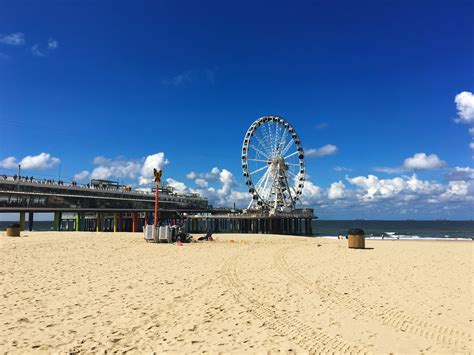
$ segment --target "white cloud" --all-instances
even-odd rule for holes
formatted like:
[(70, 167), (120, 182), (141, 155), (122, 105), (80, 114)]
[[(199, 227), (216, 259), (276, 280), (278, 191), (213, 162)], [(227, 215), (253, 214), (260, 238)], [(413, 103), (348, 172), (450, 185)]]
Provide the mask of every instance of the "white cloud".
[(24, 34), (20, 32), (16, 32), (18, 33), (13, 33), (6, 35), (0, 35), (0, 43), (1, 43), (14, 46), (21, 46), (25, 44), (25, 41)]
[(41, 49), (39, 44), (36, 44), (31, 47), (31, 51), (33, 55), (39, 57), (43, 57), (45, 56), (45, 52)]
[[(472, 127), (474, 124), (474, 96), (472, 92), (464, 91), (456, 95), (455, 100), (456, 105), (458, 112), (458, 116), (455, 120), (456, 123), (463, 123), (471, 125), (469, 129), (469, 134), (474, 137), (474, 127)], [(474, 141), (469, 144), (470, 149), (474, 150)]]
[(303, 206), (313, 206), (317, 204), (321, 203), (324, 196), (323, 194), (323, 190), (318, 186), (314, 184), (310, 181), (306, 179), (304, 186), (302, 194), (300, 198), (300, 201)]
[(446, 166), (446, 161), (440, 160), (436, 154), (427, 155), (424, 153), (416, 153), (414, 156), (406, 159), (403, 164), (403, 167), (408, 170), (421, 170), (438, 169), (442, 168)]
[(193, 82), (194, 80), (193, 75), (194, 77), (194, 73), (192, 70), (188, 70), (173, 77), (169, 79), (164, 79), (162, 82), (164, 85), (176, 87), (184, 86)]
[[(454, 169), (449, 176), (449, 182), (445, 184), (439, 182), (419, 179), (415, 174), (408, 176), (403, 175), (387, 179), (382, 179), (374, 175), (350, 177), (346, 176), (347, 185), (342, 181), (334, 181), (326, 188), (318, 186), (307, 179), (301, 198), (299, 206), (310, 207), (314, 208), (317, 215), (322, 211), (327, 215), (346, 216), (350, 218), (372, 216), (371, 218), (381, 218), (406, 216), (411, 213), (415, 218), (421, 210), (425, 215), (435, 218), (441, 218), (439, 207), (439, 202), (451, 207), (450, 211), (457, 209), (462, 212), (472, 203), (473, 199), (474, 184), (465, 180), (473, 176), (474, 169), (459, 167)], [(235, 202), (238, 207), (246, 207), (251, 200), (251, 195), (245, 190), (236, 189), (237, 184), (231, 172), (226, 169), (215, 168), (209, 172), (191, 172), (187, 177), (194, 182), (195, 186), (188, 188), (189, 191), (198, 193), (208, 198), (211, 205), (231, 207)], [(206, 176), (212, 180), (205, 179)], [(455, 178), (461, 181), (452, 180)]]
[(58, 43), (55, 39), (51, 38), (49, 38), (48, 42), (45, 44), (36, 43), (31, 47), (31, 51), (34, 56), (41, 57), (45, 57), (53, 51), (57, 49), (58, 47)]
[(360, 176), (352, 178), (346, 177), (346, 179), (350, 184), (355, 185), (361, 188), (362, 196), (364, 200), (369, 200), (373, 199), (377, 197), (390, 197), (399, 192), (403, 189), (403, 180), (399, 177), (391, 179), (379, 180), (377, 176), (371, 175), (366, 176)]
[(109, 159), (103, 156), (98, 156), (93, 159), (93, 164), (98, 165), (107, 165), (111, 163), (112, 161), (112, 159)]
[(472, 190), (474, 186), (470, 183), (466, 181), (449, 181), (448, 186), (445, 192), (439, 196), (442, 202), (456, 202), (456, 203), (469, 201), (472, 209), (472, 201), (474, 201), (474, 197), (472, 193)]
[(407, 171), (402, 167), (375, 167), (373, 170), (375, 171), (384, 173), (389, 174), (394, 174), (401, 173), (405, 171)]
[(465, 181), (474, 180), (474, 169), (469, 167), (456, 167), (454, 168), (449, 170), (446, 175), (447, 179), (451, 181), (456, 181), (463, 180)]
[(8, 157), (0, 161), (0, 167), (7, 169), (14, 169), (18, 168), (18, 162), (16, 158), (14, 157)]
[(446, 194), (456, 196), (467, 196), (469, 189), (469, 183), (465, 181), (449, 181), (449, 186), (446, 192)]
[(168, 185), (172, 187), (175, 191), (179, 193), (183, 193), (186, 192), (187, 187), (186, 186), (184, 183), (177, 181), (172, 178), (167, 178), (166, 181)]
[(431, 203), (446, 190), (446, 186), (434, 181), (419, 180), (415, 174), (410, 177), (406, 176), (397, 177), (390, 179), (380, 179), (376, 176), (372, 175), (364, 176), (360, 176), (352, 178), (346, 177), (347, 181), (358, 188), (356, 191), (356, 196), (360, 202), (365, 202), (376, 203), (387, 199), (391, 199), (400, 204), (415, 200), (424, 201), (431, 199)]
[(191, 84), (196, 83), (207, 83), (213, 85), (216, 83), (216, 75), (218, 70), (217, 66), (212, 68), (198, 68), (190, 70), (185, 71), (174, 76), (170, 78), (166, 78), (161, 81), (163, 85), (177, 88), (180, 87), (185, 87)]
[(339, 182), (333, 182), (328, 190), (328, 198), (332, 200), (333, 199), (340, 199), (344, 197), (345, 193), (345, 186), (343, 182), (341, 181), (337, 181)]
[(221, 196), (225, 196), (230, 194), (231, 192), (231, 188), (235, 185), (235, 181), (231, 172), (225, 169), (221, 169), (223, 170), (219, 173), (219, 180), (222, 184), (222, 188), (218, 190), (218, 194)]
[(74, 175), (73, 180), (76, 181), (84, 181), (89, 175), (89, 171), (85, 170), (82, 171)]
[(200, 178), (196, 178), (198, 179), (195, 179), (195, 184), (200, 188), (207, 188), (208, 186), (208, 182), (205, 180)]
[(215, 167), (213, 168), (212, 168), (210, 172), (200, 173), (195, 172), (193, 171), (189, 172), (186, 176), (186, 178), (190, 180), (194, 180), (199, 179), (209, 181), (216, 181), (220, 179), (220, 174), (221, 172), (219, 168)]
[(389, 174), (396, 174), (405, 172), (409, 171), (420, 170), (428, 170), (439, 169), (443, 168), (447, 165), (445, 161), (441, 160), (436, 154), (432, 154), (428, 155), (425, 153), (417, 153), (410, 157), (405, 159), (402, 166), (394, 167), (377, 167), (373, 169), (374, 171), (381, 172)]
[(186, 173), (186, 178), (190, 180), (194, 180), (198, 178), (198, 174), (196, 172), (192, 171), (190, 172), (187, 174)]
[(53, 157), (48, 153), (40, 153), (39, 155), (33, 156), (27, 156), (22, 159), (20, 163), (21, 167), (25, 169), (40, 170), (48, 169), (60, 163), (60, 159)]
[(53, 50), (57, 48), (58, 47), (58, 43), (55, 39), (51, 38), (48, 41), (48, 49)]
[(153, 182), (153, 169), (162, 170), (165, 166), (169, 164), (169, 160), (165, 158), (165, 154), (162, 152), (160, 152), (155, 154), (147, 156), (140, 170), (141, 171), (141, 175), (139, 179), (139, 184), (144, 185)]
[(102, 165), (100, 165), (93, 170), (91, 174), (91, 179), (107, 179), (111, 177), (118, 178), (123, 178), (132, 179), (136, 178), (140, 170), (141, 166), (140, 162), (134, 161), (126, 161), (122, 159), (118, 159), (116, 160), (110, 160), (107, 162), (104, 161)]
[(220, 169), (215, 167), (209, 172), (191, 172), (186, 175), (187, 179), (194, 180), (196, 187), (189, 190), (192, 192), (198, 193), (208, 198), (210, 204), (218, 206), (232, 206), (235, 202), (238, 207), (246, 207), (251, 200), (251, 196), (248, 192), (238, 191), (232, 189), (237, 186), (237, 184), (232, 173), (226, 169)]
[(472, 92), (464, 91), (456, 95), (455, 100), (456, 105), (458, 112), (458, 117), (455, 121), (461, 123), (474, 124), (474, 96)]
[(92, 171), (91, 176), (92, 179), (107, 179), (113, 175), (112, 169), (108, 167), (102, 166), (98, 166), (100, 167), (97, 167)]
[(20, 162), (14, 157), (8, 157), (0, 161), (0, 167), (8, 169), (16, 169), (20, 164), (22, 169), (37, 170), (43, 170), (51, 168), (56, 165), (60, 163), (60, 159), (53, 157), (48, 153), (43, 152), (35, 156), (25, 156)]
[(337, 166), (333, 168), (334, 171), (341, 172), (347, 172), (352, 171), (352, 169), (341, 166)]
[(316, 123), (315, 128), (320, 130), (323, 129), (327, 128), (329, 126), (327, 122), (321, 122), (317, 124)]
[(91, 179), (107, 179), (111, 178), (132, 179), (138, 179), (138, 183), (141, 185), (145, 185), (153, 182), (153, 168), (160, 169), (164, 169), (162, 168), (170, 162), (165, 157), (164, 153), (160, 152), (140, 159), (127, 159), (123, 157), (118, 157), (113, 159), (102, 156), (98, 156), (93, 159), (93, 164), (98, 166), (93, 169), (90, 175)]
[(335, 154), (338, 150), (337, 146), (336, 146), (332, 144), (328, 144), (324, 146), (316, 149), (309, 149), (305, 151), (305, 155), (308, 157), (320, 157)]
[(251, 199), (251, 195), (247, 192), (237, 191), (232, 190), (226, 199), (227, 205), (229, 207), (233, 207), (234, 202), (237, 208), (242, 207), (247, 207)]

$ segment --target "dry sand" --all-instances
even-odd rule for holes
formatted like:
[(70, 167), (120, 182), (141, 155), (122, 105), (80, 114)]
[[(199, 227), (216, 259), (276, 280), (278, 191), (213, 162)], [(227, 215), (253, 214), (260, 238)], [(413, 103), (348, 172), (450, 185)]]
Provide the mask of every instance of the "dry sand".
[(0, 352), (31, 352), (35, 350), (50, 352), (102, 352), (106, 351), (157, 352), (317, 352), (466, 352), (472, 351), (473, 311), (472, 304), (473, 248), (471, 242), (403, 241), (366, 241), (367, 250), (347, 249), (347, 241), (315, 238), (237, 235), (218, 235), (215, 242), (194, 243), (183, 246), (146, 243), (139, 233), (86, 233), (25, 232), (26, 237), (16, 238), (0, 236)]

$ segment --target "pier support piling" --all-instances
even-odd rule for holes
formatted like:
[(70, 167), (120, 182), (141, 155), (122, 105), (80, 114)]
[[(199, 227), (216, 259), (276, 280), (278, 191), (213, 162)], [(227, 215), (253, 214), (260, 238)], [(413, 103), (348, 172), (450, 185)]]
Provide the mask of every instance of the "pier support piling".
[(33, 220), (34, 216), (33, 212), (29, 212), (28, 223), (28, 231), (32, 231), (33, 229)]
[(53, 230), (55, 231), (59, 231), (60, 229), (60, 212), (57, 211), (55, 212), (54, 213)]
[(97, 212), (96, 217), (96, 232), (100, 232), (102, 230), (101, 221), (101, 216), (100, 212)]
[(25, 220), (25, 212), (20, 212), (19, 219), (20, 231), (23, 231), (24, 230)]
[(132, 232), (137, 232), (138, 219), (138, 215), (137, 212), (133, 212), (132, 217)]
[(76, 232), (80, 231), (81, 217), (81, 213), (79, 212), (76, 213), (75, 230)]
[(118, 220), (118, 213), (116, 212), (114, 212), (113, 227), (113, 232), (117, 232)]

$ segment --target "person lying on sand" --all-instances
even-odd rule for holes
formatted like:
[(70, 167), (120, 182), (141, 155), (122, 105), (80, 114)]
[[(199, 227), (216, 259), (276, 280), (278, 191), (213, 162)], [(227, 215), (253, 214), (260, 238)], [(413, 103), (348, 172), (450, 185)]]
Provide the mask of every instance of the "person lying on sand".
[(210, 229), (209, 230), (208, 228), (207, 233), (205, 236), (198, 238), (198, 241), (213, 241), (214, 239), (212, 237), (212, 233)]

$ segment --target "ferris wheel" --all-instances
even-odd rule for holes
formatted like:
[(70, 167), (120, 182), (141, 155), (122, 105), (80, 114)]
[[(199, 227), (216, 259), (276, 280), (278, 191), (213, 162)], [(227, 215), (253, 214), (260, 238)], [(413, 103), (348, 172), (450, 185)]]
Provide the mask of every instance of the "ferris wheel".
[(244, 138), (242, 148), (242, 167), (245, 183), (252, 198), (248, 208), (271, 210), (281, 212), (293, 209), (303, 190), (305, 178), (305, 170), (304, 151), (299, 138), (294, 128), (282, 118), (277, 116), (265, 116), (256, 120), (249, 128)]

